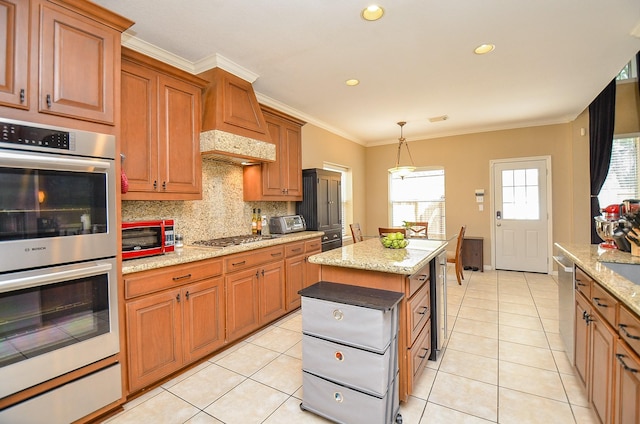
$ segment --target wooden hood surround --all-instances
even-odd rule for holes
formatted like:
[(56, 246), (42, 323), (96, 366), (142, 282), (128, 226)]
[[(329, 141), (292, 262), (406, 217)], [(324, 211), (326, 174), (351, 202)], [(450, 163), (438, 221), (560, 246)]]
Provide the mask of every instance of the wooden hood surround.
[(257, 162), (271, 162), (276, 160), (276, 147), (272, 140), (251, 83), (224, 70), (216, 67), (202, 73), (198, 75), (209, 82), (204, 92), (203, 101), (202, 130), (200, 138), (201, 153), (205, 156), (215, 156), (223, 160), (228, 160), (236, 163), (248, 161)]

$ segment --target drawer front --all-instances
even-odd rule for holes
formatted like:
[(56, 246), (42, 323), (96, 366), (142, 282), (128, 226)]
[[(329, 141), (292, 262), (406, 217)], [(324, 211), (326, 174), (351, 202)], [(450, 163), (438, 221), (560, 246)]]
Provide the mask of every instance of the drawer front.
[(399, 406), (397, 375), (388, 392), (381, 398), (363, 393), (303, 371), (303, 400), (300, 407), (328, 418), (334, 422), (344, 423), (388, 424), (396, 421), (395, 414)]
[(575, 272), (575, 289), (588, 299), (591, 299), (591, 287), (593, 282), (592, 278), (582, 271), (580, 268), (576, 267)]
[(305, 253), (315, 253), (320, 252), (322, 247), (322, 243), (320, 238), (316, 238), (318, 239), (309, 240), (304, 242), (305, 249)]
[(428, 323), (424, 328), (422, 332), (414, 344), (409, 350), (409, 369), (413, 376), (414, 383), (423, 370), (431, 352), (431, 327)]
[(428, 265), (415, 274), (409, 277), (409, 291), (406, 297), (411, 298), (414, 294), (414, 293), (420, 289), (423, 285), (428, 284), (430, 274)]
[(616, 327), (616, 320), (618, 305), (618, 301), (597, 284), (592, 284), (591, 293), (591, 301), (594, 307), (604, 318), (611, 326)]
[(284, 259), (284, 245), (274, 247), (254, 250), (254, 251), (247, 253), (232, 255), (224, 259), (225, 268), (226, 272), (232, 272), (249, 268), (273, 261)]
[(392, 337), (394, 337), (397, 330), (397, 307), (390, 311), (384, 311), (322, 300), (302, 296), (302, 327), (303, 333), (354, 346), (382, 353), (389, 347)]
[(221, 259), (196, 262), (182, 265), (171, 266), (153, 270), (124, 275), (125, 291), (125, 298), (127, 299), (175, 287), (210, 277), (218, 276), (222, 274), (223, 267)]
[(624, 307), (619, 307), (619, 320), (618, 329), (620, 335), (635, 352), (636, 354), (640, 356), (640, 319), (629, 311)]
[(369, 394), (381, 397), (387, 392), (389, 384), (393, 379), (398, 370), (397, 365), (397, 349), (393, 348), (387, 349), (384, 354), (379, 354), (336, 343), (308, 335), (303, 335), (302, 347), (303, 359), (302, 369), (313, 374), (359, 390)]
[(409, 326), (411, 336), (409, 345), (412, 345), (429, 319), (430, 317), (430, 288), (428, 284), (424, 284), (418, 292), (407, 302), (409, 313), (409, 321), (408, 328)]
[(290, 257), (300, 255), (304, 253), (305, 251), (305, 247), (304, 242), (298, 242), (296, 243), (292, 243), (285, 245), (285, 255), (287, 258)]

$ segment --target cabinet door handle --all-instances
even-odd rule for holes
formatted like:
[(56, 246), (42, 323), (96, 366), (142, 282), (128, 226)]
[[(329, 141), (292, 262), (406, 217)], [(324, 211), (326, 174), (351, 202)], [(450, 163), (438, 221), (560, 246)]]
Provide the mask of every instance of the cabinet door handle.
[(418, 277), (418, 281), (423, 282), (427, 280), (428, 276), (429, 275), (423, 274)]
[(188, 292), (190, 291), (186, 291), (185, 296), (187, 301), (188, 300), (189, 300), (190, 293)]
[(162, 186), (162, 190), (165, 191), (166, 191), (166, 181), (163, 181)]
[(243, 265), (246, 263), (246, 260), (243, 260), (243, 261), (235, 263), (232, 263), (232, 266), (235, 266), (233, 267)]
[(172, 278), (173, 281), (178, 281), (191, 278), (192, 274), (190, 273), (188, 274)]
[(179, 292), (176, 296), (176, 299), (179, 304), (180, 302), (180, 296)]
[(418, 355), (419, 358), (422, 359), (426, 358), (428, 356), (429, 350), (428, 348), (423, 348), (421, 349), (425, 351), (425, 354), (422, 356)]
[(623, 359), (626, 356), (622, 354), (616, 354), (616, 357), (624, 369), (625, 370), (634, 373), (638, 373), (638, 369), (632, 368), (627, 365), (626, 364)]
[(24, 103), (25, 101), (25, 90), (24, 88), (20, 90), (19, 99), (20, 99), (20, 103)]
[(51, 108), (52, 105), (51, 96), (52, 95), (48, 94), (46, 96), (46, 100), (47, 108)]
[(634, 340), (640, 340), (640, 337), (630, 334), (627, 330), (627, 325), (623, 324), (619, 324), (618, 326), (622, 333), (627, 337)]
[(579, 286), (587, 286), (587, 284), (581, 282), (581, 280), (577, 279), (576, 280), (576, 285)]
[(157, 180), (154, 180), (153, 185), (153, 189), (156, 190), (157, 190)]
[(422, 311), (420, 312), (418, 312), (418, 314), (422, 315), (426, 314), (429, 308), (426, 306), (422, 306)]
[(595, 305), (597, 305), (599, 307), (608, 307), (608, 305), (606, 304), (600, 303), (601, 298), (595, 297), (593, 298), (592, 298)]
[(261, 274), (264, 278), (265, 273), (264, 268), (263, 270), (262, 268)]
[(583, 311), (583, 318), (588, 326), (590, 322), (594, 321), (594, 319), (590, 317), (592, 316), (585, 311)]

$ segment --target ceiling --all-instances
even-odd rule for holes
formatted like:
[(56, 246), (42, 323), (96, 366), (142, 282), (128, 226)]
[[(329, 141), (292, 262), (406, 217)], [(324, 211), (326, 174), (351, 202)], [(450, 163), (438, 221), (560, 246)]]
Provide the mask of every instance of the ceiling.
[[(379, 0), (386, 13), (380, 21), (368, 22), (361, 18), (360, 11), (370, 4), (368, 0), (93, 0), (99, 4), (137, 22), (123, 36), (123, 44), (197, 74), (218, 65), (252, 82), (261, 102), (272, 105), (365, 146), (398, 142), (398, 121), (407, 121), (403, 134), (410, 140), (493, 130), (569, 122), (579, 115), (640, 48), (640, 2), (636, 0)], [(497, 45), (492, 53), (481, 56), (472, 53), (475, 47), (485, 42)], [(352, 88), (345, 85), (346, 79), (359, 78), (360, 84)], [(447, 115), (449, 119), (430, 123), (429, 118)]]

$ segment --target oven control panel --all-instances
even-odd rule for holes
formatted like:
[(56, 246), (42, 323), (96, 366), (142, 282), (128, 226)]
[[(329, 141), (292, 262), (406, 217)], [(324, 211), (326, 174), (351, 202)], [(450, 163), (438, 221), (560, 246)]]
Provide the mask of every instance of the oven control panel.
[(0, 121), (0, 142), (24, 145), (30, 145), (40, 147), (64, 150), (69, 150), (72, 143), (73, 133), (51, 129), (14, 124)]

